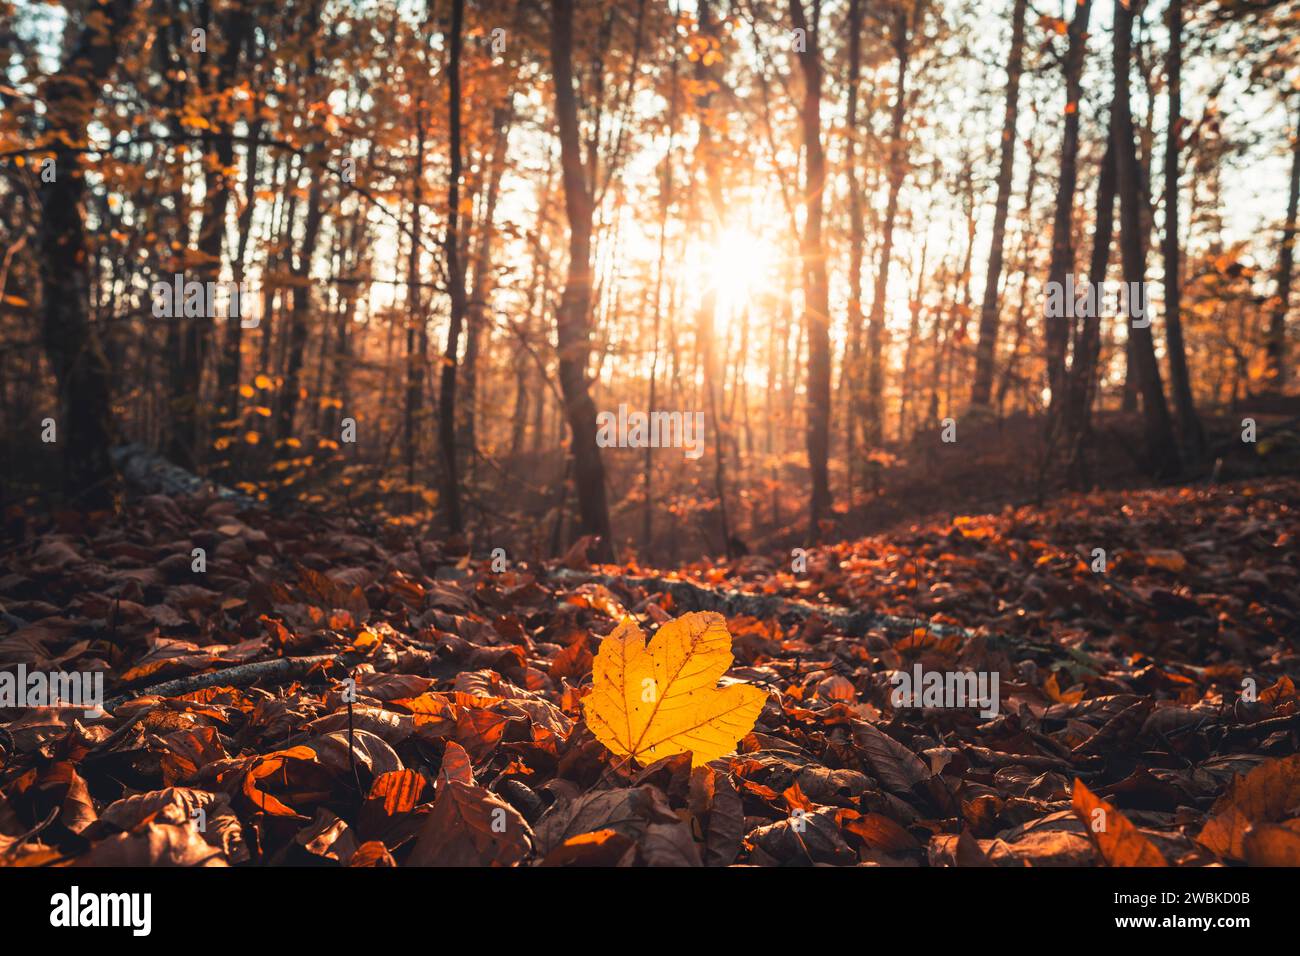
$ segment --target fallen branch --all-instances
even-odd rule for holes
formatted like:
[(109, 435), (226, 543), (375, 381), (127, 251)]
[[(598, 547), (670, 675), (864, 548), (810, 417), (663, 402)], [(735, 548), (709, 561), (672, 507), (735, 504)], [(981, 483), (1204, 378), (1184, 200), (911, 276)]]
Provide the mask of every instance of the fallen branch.
[(123, 693), (105, 702), (103, 709), (108, 712), (131, 700), (145, 696), (173, 697), (213, 686), (247, 686), (265, 677), (298, 677), (304, 675), (317, 665), (340, 660), (340, 655), (314, 655), (302, 657), (285, 657), (238, 665), (220, 670), (191, 675)]
[[(920, 627), (940, 637), (955, 636), (968, 640), (981, 636), (965, 628), (930, 622), (925, 619), (854, 610), (835, 605), (819, 605), (795, 599), (701, 586), (688, 581), (650, 577), (617, 576), (559, 569), (550, 572), (551, 580), (563, 584), (597, 583), (612, 589), (644, 588), (648, 593), (665, 593), (671, 596), (675, 608), (684, 611), (714, 611), (729, 617), (744, 615), (762, 619), (775, 618), (786, 623), (801, 623), (813, 617), (819, 617), (847, 636), (860, 637), (875, 629), (899, 636), (908, 636)], [(1078, 651), (1058, 645), (1009, 635), (982, 635), (990, 648), (1015, 652), (1022, 655), (1039, 655), (1054, 661), (1068, 660), (1097, 671), (1097, 663)]]
[(233, 501), (241, 508), (256, 507), (256, 502), (244, 494), (205, 479), (169, 461), (162, 456), (136, 443), (113, 447), (111, 454), (115, 466), (129, 485), (147, 494), (160, 494), (176, 496), (210, 493), (223, 500)]

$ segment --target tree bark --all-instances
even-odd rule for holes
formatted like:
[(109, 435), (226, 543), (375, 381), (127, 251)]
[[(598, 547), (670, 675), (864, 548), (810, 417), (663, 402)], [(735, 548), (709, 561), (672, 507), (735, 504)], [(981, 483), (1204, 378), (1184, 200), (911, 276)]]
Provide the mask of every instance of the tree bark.
[[(1097, 365), (1100, 349), (1100, 318), (1095, 310), (1076, 322), (1073, 328), (1074, 339), (1071, 362), (1066, 388), (1064, 435), (1069, 459), (1068, 469), (1071, 482), (1080, 487), (1086, 487), (1088, 480), (1086, 455), (1090, 434), (1090, 418), (1097, 378)], [(1101, 162), (1096, 198), (1093, 243), (1087, 279), (1091, 284), (1105, 282), (1114, 230), (1114, 211), (1117, 183), (1114, 135), (1108, 130), (1107, 146)]]
[(899, 421), (898, 433), (900, 441), (905, 441), (908, 434), (908, 419), (913, 388), (912, 377), (913, 360), (920, 334), (920, 317), (924, 284), (926, 280), (926, 268), (928, 253), (929, 238), (927, 229), (921, 252), (919, 267), (916, 272), (914, 292), (909, 305), (910, 317), (902, 371), (902, 394), (900, 398)]
[[(1091, 0), (1080, 0), (1069, 28), (1068, 44), (1064, 65), (1066, 92), (1065, 116), (1061, 148), (1061, 164), (1055, 203), (1049, 271), (1049, 288), (1062, 288), (1075, 266), (1073, 239), (1073, 207), (1078, 175), (1078, 159), (1083, 67), (1087, 50), (1087, 31), (1092, 5)], [(1067, 403), (1066, 353), (1070, 337), (1070, 321), (1066, 315), (1044, 318), (1046, 361), (1050, 397), (1049, 416), (1054, 422), (1062, 417)]]
[[(671, 64), (668, 112), (668, 141), (660, 174), (658, 233), (658, 243), (652, 311), (653, 331), (647, 389), (647, 412), (653, 412), (656, 407), (657, 378), (660, 360), (663, 311), (663, 289), (667, 258), (667, 226), (675, 191), (673, 160), (678, 123), (679, 57), (675, 49)], [(648, 561), (653, 549), (653, 516), (654, 510), (653, 487), (652, 448), (647, 444), (643, 454), (642, 479), (644, 494), (641, 535), (642, 549), (641, 561)], [(670, 290), (669, 303), (671, 307), (672, 301)]]
[(59, 403), (56, 439), (63, 450), (63, 489), (69, 499), (90, 509), (112, 507), (116, 478), (109, 452), (113, 440), (111, 372), (90, 316), (90, 261), (81, 206), (85, 185), (79, 150), (86, 145), (95, 102), (93, 95), (118, 61), (118, 42), (134, 5), (128, 0), (112, 0), (101, 8), (106, 20), (100, 26), (86, 25), (58, 73), (49, 79), (42, 90), (48, 139), (54, 145), (54, 179), (39, 186), (40, 215), (36, 245), (43, 292), (41, 338), (58, 384)]
[[(311, 269), (324, 218), (323, 197), (323, 156), (305, 156), (303, 162), (310, 165), (310, 179), (302, 242), (292, 268), (292, 307), (288, 334), (282, 341), (286, 351), (284, 365), (284, 386), (280, 396), (275, 432), (277, 447), (293, 435), (295, 416), (301, 392), (301, 373), (309, 332), (308, 324), (311, 313)], [(310, 47), (303, 82), (309, 94), (321, 82), (318, 73), (318, 57), (315, 47)], [(321, 4), (315, 1), (308, 11), (307, 24), (310, 37), (315, 37), (320, 29)], [(290, 216), (287, 233), (288, 241), (292, 244), (293, 220)], [(264, 333), (270, 339), (269, 326)]]
[(1297, 218), (1300, 213), (1300, 95), (1296, 98), (1297, 110), (1297, 124), (1293, 134), (1293, 156), (1286, 216), (1279, 253), (1276, 298), (1271, 312), (1267, 336), (1267, 371), (1270, 388), (1280, 393), (1287, 386), (1289, 374), (1286, 321), (1289, 308), (1297, 229)]
[(1008, 56), (1004, 122), (1001, 136), (1000, 159), (992, 234), (981, 309), (972, 402), (976, 406), (987, 406), (990, 402), (999, 325), (999, 287), (1003, 265), (1005, 234), (1014, 168), (1019, 87), (1022, 70), (1027, 0), (1013, 0), (1011, 47)]
[[(196, 317), (174, 317), (171, 321), (183, 323), (180, 358), (176, 368), (167, 451), (168, 457), (184, 468), (194, 470), (203, 458), (202, 380), (214, 327), (214, 314)], [(227, 172), (234, 164), (233, 124), (219, 117), (216, 132), (204, 145), (204, 194), (203, 211), (196, 245), (199, 262), (195, 271), (199, 282), (214, 282), (219, 280), (231, 186)], [(219, 34), (224, 45), (217, 61), (215, 86), (217, 95), (233, 86), (245, 39), (252, 29), (252, 19), (244, 1), (239, 0), (220, 18)], [(206, 86), (202, 71), (199, 81)], [(238, 325), (239, 319), (227, 319)]]
[[(732, 537), (726, 492), (725, 458), (727, 443), (726, 424), (719, 412), (719, 392), (725, 393), (725, 374), (718, 374), (716, 325), (718, 298), (716, 287), (711, 283), (703, 292), (696, 316), (696, 340), (702, 371), (701, 379), (708, 422), (714, 437), (714, 493), (717, 500), (722, 542), (728, 557), (732, 557)], [(722, 224), (726, 214), (717, 144), (712, 135), (709, 111), (712, 100), (712, 90), (718, 87), (720, 76), (701, 57), (696, 60), (694, 74), (700, 92), (696, 97), (698, 135), (695, 150), (695, 161), (703, 170), (708, 214), (700, 216), (700, 229), (715, 249), (722, 240)], [(713, 16), (709, 0), (700, 0), (697, 11), (700, 35), (721, 41), (717, 22)]]
[(573, 38), (574, 0), (553, 0), (550, 46), (554, 82), (566, 213), (570, 228), (568, 269), (557, 315), (557, 345), (560, 385), (571, 435), (572, 472), (576, 487), (582, 532), (600, 538), (594, 554), (599, 561), (614, 562), (615, 554), (607, 502), (604, 466), (596, 440), (596, 409), (590, 394), (586, 371), (590, 347), (589, 317), (592, 291), (591, 246), (593, 199), (582, 154), (573, 73)]
[[(1121, 254), (1125, 281), (1131, 291), (1145, 289), (1146, 241), (1144, 189), (1136, 152), (1130, 102), (1131, 35), (1134, 13), (1123, 0), (1116, 0), (1114, 11), (1115, 22), (1114, 65), (1115, 87), (1112, 130), (1115, 137), (1117, 176), (1121, 213)], [(1147, 455), (1149, 468), (1157, 477), (1170, 477), (1181, 471), (1181, 462), (1155, 352), (1148, 303), (1145, 323), (1139, 324), (1133, 294), (1129, 294), (1127, 304), (1130, 354), (1142, 400)], [(1138, 0), (1127, 0), (1136, 6)]]
[(411, 207), (410, 246), (407, 264), (407, 320), (405, 332), (406, 372), (403, 424), (403, 445), (408, 485), (414, 485), (418, 444), (418, 428), (423, 406), (425, 369), (428, 352), (427, 317), (424, 312), (419, 280), (422, 231), (422, 192), (424, 173), (424, 112), (417, 106), (415, 113), (415, 146), (411, 192)]
[(852, 509), (854, 496), (855, 450), (855, 430), (852, 399), (862, 354), (862, 276), (864, 237), (865, 233), (862, 198), (857, 172), (858, 106), (861, 66), (861, 38), (863, 19), (862, 0), (849, 0), (848, 17), (848, 62), (845, 166), (848, 191), (849, 219), (849, 293), (847, 307), (847, 359), (841, 372), (841, 389), (845, 394), (844, 410), (848, 411), (845, 430), (847, 479), (847, 501)]
[[(235, 283), (242, 283), (245, 277), (247, 247), (251, 232), (253, 214), (257, 206), (256, 199), (260, 151), (257, 142), (265, 123), (259, 119), (252, 124), (249, 143), (246, 149), (246, 181), (245, 204), (237, 220), (238, 239), (235, 254), (232, 260), (232, 274)], [(229, 421), (239, 416), (239, 387), (243, 330), (242, 320), (228, 322), (218, 367), (218, 400), (222, 408), (221, 417)]]
[(789, 0), (795, 28), (804, 30), (806, 39), (799, 57), (805, 82), (801, 118), (805, 150), (805, 222), (802, 245), (805, 296), (804, 311), (809, 345), (807, 446), (811, 481), (810, 514), (810, 536), (813, 541), (820, 540), (820, 523), (829, 513), (831, 504), (828, 471), (831, 389), (828, 282), (822, 228), (825, 175), (825, 153), (821, 138), (822, 67), (819, 40), (820, 0), (814, 0), (812, 23), (807, 20), (801, 0)]
[(309, 320), (311, 312), (311, 268), (324, 217), (322, 172), (314, 165), (311, 170), (303, 237), (297, 259), (292, 269), (293, 283), (292, 304), (285, 370), (285, 382), (281, 398), (275, 436), (278, 443), (292, 436), (301, 386), (301, 372), (309, 331)]
[(1164, 181), (1165, 231), (1163, 244), (1167, 347), (1169, 354), (1171, 387), (1183, 450), (1193, 461), (1201, 459), (1205, 452), (1205, 435), (1194, 404), (1181, 320), (1180, 244), (1179, 239), (1179, 144), (1181, 130), (1182, 0), (1171, 0), (1168, 8), (1170, 41), (1166, 64), (1169, 112), (1166, 132)]
[(468, 297), (466, 317), (466, 342), (458, 446), (460, 456), (466, 460), (467, 471), (471, 476), (476, 458), (478, 415), (478, 363), (484, 331), (487, 325), (495, 282), (492, 272), (493, 241), (496, 233), (496, 213), (502, 177), (508, 157), (510, 132), (514, 121), (514, 89), (507, 91), (501, 106), (494, 110), (493, 126), (496, 131), (489, 166), (481, 229), (476, 246), (472, 272), (472, 294)]
[(459, 248), (459, 182), (461, 174), (461, 92), (460, 77), (464, 0), (452, 0), (451, 23), (448, 39), (449, 131), (450, 168), (448, 186), (448, 220), (445, 237), (445, 253), (447, 261), (450, 303), (450, 319), (441, 372), (439, 416), (439, 440), (443, 459), (441, 509), (444, 523), (450, 533), (460, 533), (463, 527), (456, 450), (456, 383), (458, 350), (466, 309), (465, 271)]

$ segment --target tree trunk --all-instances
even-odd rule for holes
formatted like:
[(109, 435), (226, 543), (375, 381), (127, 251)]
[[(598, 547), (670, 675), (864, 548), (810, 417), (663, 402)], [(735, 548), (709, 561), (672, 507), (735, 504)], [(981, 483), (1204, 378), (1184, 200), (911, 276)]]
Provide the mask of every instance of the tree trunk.
[(1024, 203), (1023, 225), (1020, 231), (1018, 257), (1020, 279), (1012, 345), (1006, 363), (998, 380), (994, 405), (999, 419), (1003, 418), (1007, 395), (1020, 378), (1019, 367), (1027, 331), (1027, 316), (1030, 297), (1027, 282), (1036, 254), (1039, 231), (1034, 223), (1035, 193), (1040, 174), (1041, 149), (1034, 146), (1039, 114), (1034, 110), (1034, 123), (1029, 135), (1028, 166)]
[(303, 237), (298, 256), (292, 271), (293, 278), (292, 307), (287, 346), (287, 359), (285, 367), (285, 382), (281, 397), (275, 437), (278, 443), (292, 436), (297, 406), (300, 396), (303, 353), (307, 343), (311, 310), (311, 286), (310, 273), (324, 215), (322, 172), (314, 166), (311, 170)]
[[(168, 457), (181, 467), (194, 471), (203, 457), (203, 420), (201, 396), (202, 379), (214, 326), (213, 303), (208, 302), (209, 313), (198, 317), (171, 320), (183, 323), (180, 360), (177, 369), (167, 450)], [(198, 259), (197, 280), (204, 283), (218, 281), (221, 271), (221, 258), (232, 183), (226, 173), (234, 164), (233, 130), (230, 123), (219, 121), (220, 125), (204, 148), (204, 203), (197, 244)], [(232, 87), (245, 39), (252, 30), (252, 19), (244, 2), (238, 2), (220, 19), (219, 34), (224, 45), (217, 62), (215, 90), (203, 89), (204, 94), (221, 94)], [(200, 82), (206, 87), (205, 74), (199, 73)], [(238, 326), (239, 319), (228, 319)]]
[[(300, 190), (297, 186), (300, 176), (296, 155), (284, 154), (271, 177), (276, 193), (276, 206), (271, 215), (272, 227), (266, 241), (265, 272), (268, 276), (283, 272), (291, 266), (292, 243), (290, 239), (295, 222)], [(280, 280), (270, 281), (264, 276), (262, 283), (262, 320), (259, 327), (260, 335), (257, 368), (267, 373), (271, 372), (271, 349), (274, 325), (279, 323), (276, 314), (276, 300), (284, 309), (288, 295), (288, 287)]]
[(901, 378), (902, 384), (902, 393), (900, 400), (898, 436), (900, 441), (905, 441), (908, 431), (908, 417), (913, 387), (912, 378), (913, 358), (917, 347), (920, 334), (920, 314), (922, 307), (923, 286), (927, 277), (926, 272), (929, 239), (928, 230), (923, 233), (924, 239), (918, 268), (915, 277), (915, 290), (909, 305), (910, 317)]
[(829, 300), (825, 250), (822, 237), (823, 197), (825, 181), (825, 155), (821, 137), (822, 68), (819, 45), (820, 0), (814, 0), (812, 23), (808, 23), (801, 0), (789, 0), (795, 27), (804, 31), (806, 39), (799, 57), (805, 82), (801, 118), (805, 150), (805, 222), (802, 245), (805, 298), (805, 317), (809, 346), (807, 446), (811, 481), (810, 516), (810, 536), (813, 541), (820, 540), (820, 522), (829, 514), (831, 503), (828, 473), (830, 411), (830, 378)]
[(849, 0), (848, 17), (848, 77), (845, 160), (849, 210), (849, 293), (847, 307), (847, 359), (841, 372), (841, 389), (844, 395), (847, 484), (847, 499), (849, 507), (853, 507), (855, 462), (855, 429), (852, 398), (859, 376), (862, 351), (862, 274), (864, 238), (865, 233), (862, 200), (857, 171), (858, 103), (861, 67), (862, 0)]
[[(714, 493), (717, 500), (723, 546), (728, 556), (732, 557), (730, 518), (727, 505), (725, 470), (726, 426), (720, 412), (719, 392), (725, 393), (725, 374), (719, 374), (717, 360), (716, 325), (718, 298), (716, 287), (711, 284), (703, 291), (696, 317), (696, 340), (702, 373), (701, 379), (708, 422), (714, 436)], [(708, 213), (699, 217), (701, 230), (715, 249), (722, 239), (721, 225), (726, 214), (719, 163), (718, 145), (713, 139), (708, 118), (713, 89), (718, 86), (718, 77), (701, 56), (695, 63), (694, 78), (701, 92), (695, 98), (700, 119), (694, 161), (703, 170)], [(698, 2), (698, 21), (701, 35), (721, 41), (708, 0)], [(692, 193), (693, 202), (698, 194)]]
[[(1121, 254), (1125, 281), (1130, 289), (1145, 289), (1146, 241), (1144, 189), (1136, 152), (1130, 102), (1131, 33), (1134, 15), (1124, 0), (1115, 0), (1114, 88), (1113, 129), (1116, 147), (1117, 180), (1121, 212)], [(1130, 354), (1142, 401), (1148, 463), (1153, 473), (1160, 477), (1171, 477), (1182, 469), (1172, 421), (1165, 398), (1151, 330), (1149, 305), (1144, 294), (1138, 293), (1146, 306), (1145, 321), (1141, 323), (1131, 293), (1127, 303)]]
[(1277, 290), (1269, 321), (1267, 345), (1267, 372), (1270, 388), (1280, 393), (1286, 388), (1289, 375), (1286, 321), (1289, 304), (1297, 230), (1297, 218), (1300, 213), (1300, 97), (1297, 97), (1297, 125), (1293, 133), (1293, 156), (1287, 209), (1278, 261)]
[(90, 93), (97, 90), (117, 62), (119, 39), (132, 10), (131, 0), (112, 0), (102, 8), (108, 24), (84, 28), (59, 72), (45, 83), (43, 91), (47, 137), (54, 145), (54, 181), (41, 183), (39, 190), (40, 215), (36, 244), (43, 293), (41, 338), (58, 384), (59, 402), (56, 437), (63, 450), (64, 491), (70, 500), (91, 509), (110, 507), (114, 499), (115, 474), (108, 451), (113, 440), (111, 373), (90, 317), (90, 288), (89, 259), (81, 207), (85, 186), (79, 151), (88, 143), (87, 127), (92, 118), (94, 100)]
[(1194, 405), (1181, 320), (1181, 292), (1179, 226), (1179, 143), (1181, 132), (1182, 0), (1170, 0), (1169, 13), (1170, 44), (1166, 63), (1169, 111), (1165, 145), (1165, 232), (1163, 245), (1167, 348), (1169, 353), (1171, 387), (1183, 450), (1194, 462), (1205, 454), (1205, 435)]
[(556, 99), (555, 111), (559, 133), (566, 213), (570, 229), (568, 269), (557, 316), (557, 347), (560, 384), (571, 434), (572, 464), (583, 534), (599, 536), (595, 554), (601, 562), (614, 562), (615, 554), (606, 495), (604, 467), (596, 440), (596, 409), (588, 389), (587, 372), (590, 344), (589, 317), (592, 291), (591, 256), (592, 221), (594, 212), (591, 190), (583, 160), (573, 77), (573, 36), (574, 0), (553, 0), (550, 47)]
[[(667, 226), (675, 189), (673, 158), (678, 124), (679, 56), (675, 48), (671, 64), (668, 112), (668, 141), (660, 174), (658, 233), (658, 243), (652, 311), (653, 331), (647, 389), (647, 412), (653, 413), (656, 408), (657, 378), (660, 360), (663, 307), (663, 290), (667, 259)], [(648, 561), (653, 549), (653, 516), (654, 512), (652, 450), (648, 443), (643, 453), (642, 478), (644, 497), (641, 536), (642, 550), (641, 561)], [(670, 292), (669, 305), (673, 304)]]
[[(888, 194), (882, 230), (880, 261), (874, 286), (872, 307), (868, 324), (868, 363), (864, 420), (867, 445), (877, 447), (883, 439), (884, 405), (883, 381), (884, 313), (892, 255), (894, 226), (897, 215), (899, 193), (905, 174), (903, 130), (906, 110), (906, 86), (910, 45), (908, 15), (906, 8), (898, 10), (894, 20), (892, 43), (897, 60), (896, 98), (893, 106), (888, 154)], [(916, 15), (919, 23), (921, 5), (918, 1)]]
[(1000, 160), (992, 237), (981, 309), (972, 402), (976, 406), (988, 406), (991, 394), (999, 324), (999, 287), (1003, 263), (1006, 220), (1008, 215), (1014, 164), (1018, 107), (1018, 94), (1022, 68), (1027, 0), (1013, 0), (1011, 48), (1008, 55), (1004, 121), (1000, 147)]
[(468, 471), (472, 474), (477, 445), (478, 405), (478, 363), (483, 335), (489, 318), (494, 279), (491, 273), (493, 244), (496, 230), (495, 221), (501, 181), (508, 155), (510, 133), (514, 118), (514, 91), (510, 90), (504, 98), (504, 104), (495, 110), (493, 125), (496, 130), (489, 167), (481, 230), (476, 247), (473, 268), (472, 294), (467, 304), (466, 323), (466, 347), (463, 374), (463, 398), (460, 422), (459, 454), (466, 458)]
[[(1080, 0), (1069, 28), (1068, 46), (1064, 64), (1066, 95), (1065, 117), (1061, 149), (1061, 164), (1055, 203), (1049, 271), (1049, 288), (1063, 288), (1068, 274), (1073, 272), (1075, 265), (1073, 238), (1073, 204), (1077, 186), (1082, 72), (1087, 48), (1087, 31), (1092, 5), (1091, 0)], [(1070, 335), (1070, 321), (1067, 315), (1045, 317), (1045, 347), (1050, 400), (1050, 420), (1055, 421), (1063, 417), (1066, 401), (1066, 353)]]
[(427, 317), (424, 312), (419, 280), (422, 231), (422, 195), (424, 168), (424, 112), (418, 106), (415, 111), (415, 151), (413, 159), (410, 241), (407, 269), (407, 320), (405, 332), (406, 375), (403, 422), (403, 447), (408, 485), (414, 486), (417, 454), (419, 420), (422, 414), (424, 387), (424, 375), (428, 352)]
[[(242, 283), (245, 277), (247, 245), (251, 234), (253, 214), (257, 206), (256, 199), (260, 150), (257, 143), (265, 122), (260, 119), (253, 123), (249, 133), (251, 141), (246, 148), (246, 181), (245, 204), (237, 220), (238, 240), (232, 263), (232, 275), (235, 283)], [(243, 328), (242, 321), (227, 322), (226, 333), (218, 366), (218, 400), (222, 407), (221, 415), (226, 421), (238, 418), (239, 402), (239, 388)]]
[[(1094, 309), (1074, 325), (1072, 358), (1066, 389), (1064, 438), (1067, 444), (1070, 479), (1076, 486), (1086, 487), (1088, 481), (1086, 455), (1090, 432), (1090, 416), (1096, 385), (1098, 360), (1100, 349), (1100, 317)], [(1115, 156), (1115, 138), (1110, 130), (1098, 177), (1093, 243), (1087, 279), (1094, 285), (1105, 282), (1113, 235), (1117, 174)]]
[(448, 38), (449, 132), (450, 168), (448, 186), (448, 220), (445, 237), (445, 253), (447, 261), (450, 302), (450, 319), (441, 373), (439, 415), (439, 440), (443, 459), (441, 509), (444, 523), (450, 533), (460, 533), (463, 527), (456, 453), (456, 382), (458, 350), (466, 309), (465, 271), (459, 248), (459, 183), (461, 172), (461, 108), (460, 65), (462, 44), (463, 0), (452, 0), (450, 34)]

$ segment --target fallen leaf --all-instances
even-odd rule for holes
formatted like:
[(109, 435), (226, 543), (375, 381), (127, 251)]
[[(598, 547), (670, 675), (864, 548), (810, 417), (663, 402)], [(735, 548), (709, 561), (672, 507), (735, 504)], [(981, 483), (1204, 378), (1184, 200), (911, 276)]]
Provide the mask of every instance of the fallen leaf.
[(1118, 867), (1149, 866), (1160, 867), (1168, 864), (1157, 848), (1117, 809), (1091, 792), (1079, 779), (1075, 778), (1073, 786), (1073, 808), (1094, 841), (1102, 858), (1108, 865)]
[(1250, 865), (1300, 867), (1300, 817), (1280, 825), (1268, 824), (1249, 828), (1243, 841), (1245, 859)]
[(1210, 817), (1197, 838), (1200, 843), (1218, 855), (1235, 859), (1244, 859), (1246, 855), (1245, 838), (1251, 826), (1276, 822), (1300, 804), (1300, 754), (1264, 762), (1243, 776), (1235, 777), (1227, 791), (1213, 806)]
[(1144, 557), (1147, 566), (1178, 573), (1186, 569), (1188, 563), (1186, 558), (1181, 552), (1171, 549), (1153, 549), (1145, 552)]
[(523, 817), (511, 806), (495, 794), (483, 788), (452, 780), (442, 782), (432, 810), (425, 820), (414, 848), (407, 862), (415, 866), (512, 866), (522, 861), (531, 849), (532, 832)]
[(888, 790), (901, 795), (909, 794), (913, 787), (929, 779), (931, 775), (927, 766), (916, 754), (872, 724), (862, 721), (853, 721), (852, 732), (855, 745), (863, 751), (873, 771)]
[(592, 692), (582, 701), (587, 722), (597, 739), (617, 755), (630, 757), (645, 766), (672, 754), (690, 752), (695, 767), (729, 753), (752, 728), (768, 696), (764, 690), (742, 683), (719, 688), (717, 682), (732, 663), (731, 638), (721, 614), (693, 612), (662, 625), (647, 646), (643, 631), (630, 617), (602, 640), (594, 662)]

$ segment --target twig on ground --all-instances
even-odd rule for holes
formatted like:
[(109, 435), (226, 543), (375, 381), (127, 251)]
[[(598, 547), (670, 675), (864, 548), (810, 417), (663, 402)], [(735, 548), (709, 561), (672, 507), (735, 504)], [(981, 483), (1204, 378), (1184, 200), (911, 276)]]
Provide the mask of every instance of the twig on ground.
[(129, 701), (144, 696), (172, 697), (217, 685), (246, 686), (266, 677), (300, 676), (320, 664), (330, 663), (340, 659), (338, 655), (327, 654), (301, 657), (285, 657), (239, 665), (219, 670), (192, 675), (129, 691), (108, 700), (103, 706), (104, 710), (111, 711)]

